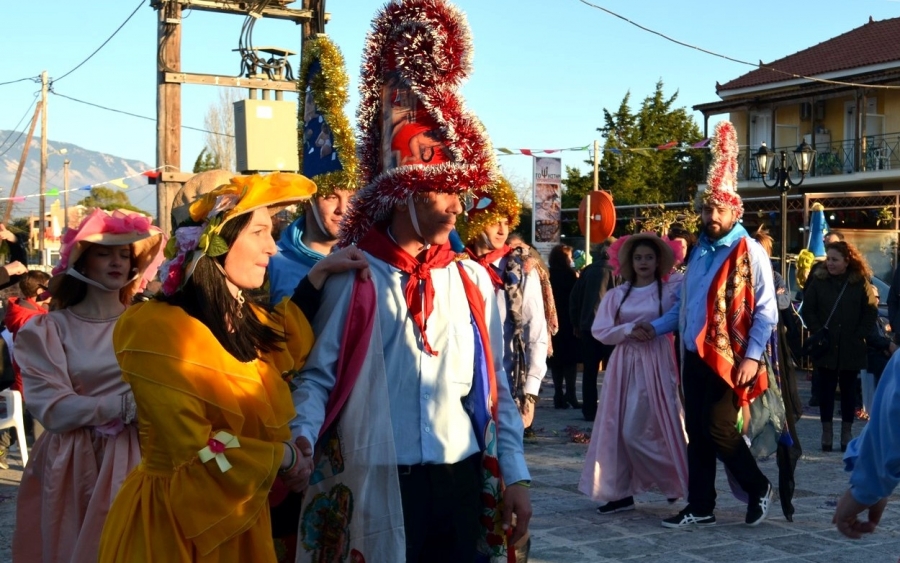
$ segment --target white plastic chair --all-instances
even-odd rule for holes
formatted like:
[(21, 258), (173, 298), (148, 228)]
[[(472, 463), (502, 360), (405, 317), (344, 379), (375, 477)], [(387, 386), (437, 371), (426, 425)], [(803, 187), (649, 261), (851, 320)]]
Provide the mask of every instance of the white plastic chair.
[(24, 423), (24, 418), (21, 392), (7, 389), (0, 392), (0, 397), (4, 398), (6, 402), (6, 416), (0, 419), (0, 430), (8, 428), (15, 427), (18, 439), (18, 445), (24, 467), (28, 462), (28, 455)]

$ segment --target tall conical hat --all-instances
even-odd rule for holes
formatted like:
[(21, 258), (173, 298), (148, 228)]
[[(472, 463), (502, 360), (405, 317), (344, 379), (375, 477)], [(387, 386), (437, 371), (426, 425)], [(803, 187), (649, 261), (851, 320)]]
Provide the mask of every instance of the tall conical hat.
[(386, 5), (375, 17), (366, 44), (360, 86), (361, 100), (357, 116), (360, 130), (359, 148), (361, 177), (364, 184), (342, 224), (342, 244), (355, 242), (377, 223), (388, 219), (395, 204), (408, 201), (416, 193), (435, 192), (466, 194), (483, 190), (497, 181), (496, 165), (490, 142), (479, 120), (467, 110), (459, 89), (470, 72), (472, 47), (469, 27), (462, 12), (445, 0), (401, 0)]
[(299, 144), (299, 161), (302, 174), (317, 183), (316, 197), (332, 194), (335, 189), (355, 191), (359, 188), (359, 172), (354, 132), (343, 109), (348, 99), (348, 78), (344, 66), (344, 59), (338, 47), (326, 36), (322, 35), (304, 42), (299, 79), (306, 93), (300, 98), (299, 118), (301, 122)]
[(809, 234), (807, 249), (817, 258), (823, 258), (826, 254), (824, 241), (824, 237), (829, 231), (824, 211), (822, 204), (817, 202), (813, 204), (810, 217)]
[(696, 206), (710, 205), (716, 207), (726, 207), (732, 209), (737, 219), (743, 215), (743, 207), (741, 198), (737, 192), (737, 179), (739, 147), (736, 132), (732, 123), (728, 121), (721, 121), (715, 127), (713, 140), (710, 146), (713, 158), (708, 174), (706, 188), (697, 192)]

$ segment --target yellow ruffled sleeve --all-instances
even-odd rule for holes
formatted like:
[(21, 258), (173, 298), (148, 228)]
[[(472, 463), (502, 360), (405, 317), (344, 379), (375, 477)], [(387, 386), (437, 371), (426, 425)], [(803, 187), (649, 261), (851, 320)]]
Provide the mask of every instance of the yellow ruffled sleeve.
[[(220, 420), (210, 421), (211, 406), (197, 397), (133, 374), (127, 374), (126, 379), (131, 383), (149, 450), (144, 452), (145, 471), (150, 474), (167, 472), (158, 461), (165, 460), (171, 463), (171, 483), (168, 489), (168, 504), (183, 534), (194, 543), (201, 554), (208, 554), (224, 542), (250, 528), (258, 521), (261, 511), (268, 509), (267, 496), (283, 458), (284, 446), (280, 441), (270, 441), (244, 435)], [(235, 440), (225, 439), (219, 432), (225, 432)], [(221, 447), (210, 441), (219, 436)], [(280, 438), (291, 439), (287, 430)]]
[(284, 353), (280, 359), (278, 366), (282, 372), (293, 370), (299, 371), (304, 365), (309, 355), (315, 341), (315, 337), (309, 321), (295, 303), (286, 297), (276, 306), (276, 313), (281, 320), (285, 338)]

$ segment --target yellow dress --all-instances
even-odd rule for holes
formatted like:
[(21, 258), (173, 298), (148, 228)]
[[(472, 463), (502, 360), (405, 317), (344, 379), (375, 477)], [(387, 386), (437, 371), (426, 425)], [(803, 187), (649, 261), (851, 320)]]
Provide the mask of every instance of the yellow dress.
[[(283, 442), (291, 439), (288, 423), (294, 416), (292, 398), (281, 373), (303, 366), (314, 339), (309, 323), (294, 304), (286, 299), (276, 308), (282, 317), (276, 320), (259, 311), (263, 321), (286, 334), (282, 350), (243, 364), (225, 351), (205, 326), (178, 307), (155, 301), (133, 306), (122, 316), (114, 331), (114, 346), (125, 380), (131, 385), (137, 405), (142, 462), (126, 479), (108, 515), (100, 543), (100, 562), (275, 562), (267, 497), (284, 455)], [(230, 447), (222, 451), (218, 443), (209, 441), (215, 436)], [(237, 439), (232, 442), (221, 431)]]

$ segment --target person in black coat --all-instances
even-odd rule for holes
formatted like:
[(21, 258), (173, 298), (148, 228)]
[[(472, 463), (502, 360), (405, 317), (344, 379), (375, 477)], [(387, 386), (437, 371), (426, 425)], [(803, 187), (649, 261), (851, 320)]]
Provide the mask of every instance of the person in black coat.
[(551, 371), (554, 384), (554, 406), (558, 409), (583, 407), (577, 400), (575, 385), (577, 376), (577, 364), (580, 358), (580, 352), (577, 341), (573, 337), (573, 325), (569, 309), (570, 294), (578, 278), (572, 263), (573, 250), (571, 246), (560, 244), (552, 249), (549, 256), (549, 276), (554, 298), (556, 304), (559, 330), (552, 336), (553, 354), (548, 360), (548, 365)]

